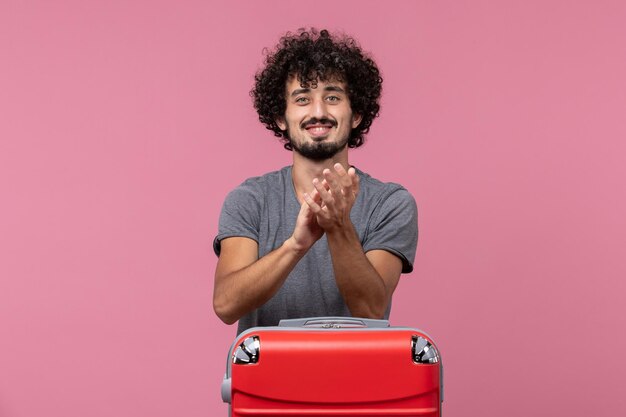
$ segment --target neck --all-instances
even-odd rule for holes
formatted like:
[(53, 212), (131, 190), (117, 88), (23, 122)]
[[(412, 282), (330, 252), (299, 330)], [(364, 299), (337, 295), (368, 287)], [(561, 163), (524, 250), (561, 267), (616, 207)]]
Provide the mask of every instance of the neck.
[(332, 158), (320, 161), (314, 161), (303, 157), (294, 150), (293, 155), (292, 178), (297, 199), (301, 204), (303, 201), (303, 193), (311, 193), (314, 188), (312, 182), (316, 177), (320, 180), (324, 179), (322, 173), (324, 169), (329, 169), (334, 172), (333, 166), (339, 162), (347, 171), (349, 167), (347, 147)]

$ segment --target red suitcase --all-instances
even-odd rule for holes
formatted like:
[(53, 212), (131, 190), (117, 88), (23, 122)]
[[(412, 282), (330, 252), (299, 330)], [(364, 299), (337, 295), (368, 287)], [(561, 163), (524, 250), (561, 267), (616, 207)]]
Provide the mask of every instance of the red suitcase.
[(419, 330), (402, 327), (389, 327), (388, 321), (337, 317), (284, 320), (276, 327), (258, 327), (249, 329), (238, 336), (229, 351), (226, 374), (222, 386), (222, 399), (230, 404), (230, 417), (279, 416), (441, 416), (441, 404), (443, 400), (443, 369), (439, 353), (431, 338)]

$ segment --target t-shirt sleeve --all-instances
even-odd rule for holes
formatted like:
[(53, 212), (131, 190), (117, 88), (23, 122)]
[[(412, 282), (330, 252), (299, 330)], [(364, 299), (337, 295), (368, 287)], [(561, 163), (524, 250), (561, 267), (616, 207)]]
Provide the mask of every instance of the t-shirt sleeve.
[(384, 198), (380, 205), (373, 215), (363, 247), (365, 252), (378, 249), (389, 251), (399, 257), (402, 261), (402, 273), (412, 273), (415, 256), (418, 236), (417, 217), (417, 208), (414, 198), (405, 188), (398, 188)]
[(246, 237), (254, 240), (258, 242), (259, 236), (259, 229), (261, 208), (261, 204), (258, 198), (258, 193), (255, 193), (253, 187), (244, 183), (228, 194), (223, 204), (219, 219), (218, 233), (213, 242), (213, 248), (216, 255), (219, 256), (221, 249), (220, 241), (229, 237)]

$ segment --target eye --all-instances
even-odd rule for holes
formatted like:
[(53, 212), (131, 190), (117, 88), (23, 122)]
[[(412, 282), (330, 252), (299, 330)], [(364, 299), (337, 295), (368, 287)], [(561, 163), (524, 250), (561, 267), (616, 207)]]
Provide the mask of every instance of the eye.
[(340, 98), (337, 96), (330, 96), (326, 97), (326, 100), (332, 102), (336, 102), (340, 101)]
[(297, 104), (304, 104), (308, 103), (308, 97), (304, 96), (299, 96), (293, 101)]

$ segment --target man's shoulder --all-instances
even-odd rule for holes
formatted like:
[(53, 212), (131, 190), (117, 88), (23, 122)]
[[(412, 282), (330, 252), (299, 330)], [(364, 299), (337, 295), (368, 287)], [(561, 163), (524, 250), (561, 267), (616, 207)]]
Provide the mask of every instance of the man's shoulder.
[(237, 188), (243, 188), (272, 186), (283, 182), (290, 177), (291, 173), (291, 166), (286, 166), (278, 170), (273, 171), (257, 176), (250, 177), (241, 183)]
[(359, 188), (361, 193), (367, 193), (369, 198), (373, 198), (377, 196), (380, 198), (386, 198), (393, 194), (397, 194), (400, 196), (405, 196), (412, 199), (413, 198), (407, 189), (400, 184), (393, 182), (385, 182), (373, 177), (367, 173), (366, 173), (355, 167), (358, 175), (360, 184)]
[(276, 192), (278, 188), (282, 188), (291, 175), (291, 166), (286, 166), (281, 169), (263, 174), (258, 176), (250, 177), (245, 180), (229, 193), (229, 197), (240, 196), (255, 196), (262, 197), (272, 192)]

